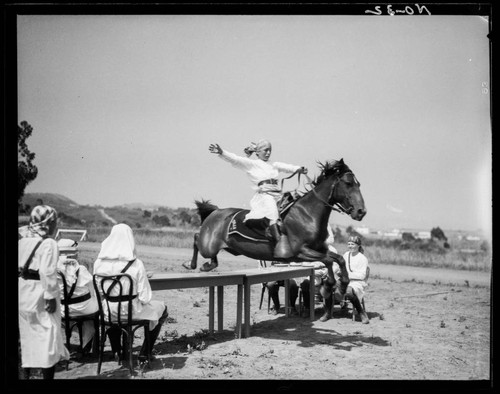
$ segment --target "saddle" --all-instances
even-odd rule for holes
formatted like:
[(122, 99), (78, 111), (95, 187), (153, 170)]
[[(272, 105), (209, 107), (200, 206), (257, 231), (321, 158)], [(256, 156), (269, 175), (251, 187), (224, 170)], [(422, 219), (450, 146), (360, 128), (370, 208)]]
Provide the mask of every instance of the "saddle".
[[(228, 231), (228, 236), (238, 235), (256, 242), (269, 242), (273, 239), (269, 231), (269, 219), (265, 218), (259, 219), (250, 219), (243, 223), (244, 219), (249, 210), (240, 210), (234, 214), (229, 224)], [(278, 210), (282, 221), (291, 207), (300, 196), (295, 192), (285, 192), (282, 197), (278, 202)], [(280, 221), (278, 224), (281, 227)]]
[(285, 192), (280, 199), (277, 204), (279, 213), (282, 220), (290, 208), (296, 201), (300, 196), (296, 191), (292, 191), (294, 192)]

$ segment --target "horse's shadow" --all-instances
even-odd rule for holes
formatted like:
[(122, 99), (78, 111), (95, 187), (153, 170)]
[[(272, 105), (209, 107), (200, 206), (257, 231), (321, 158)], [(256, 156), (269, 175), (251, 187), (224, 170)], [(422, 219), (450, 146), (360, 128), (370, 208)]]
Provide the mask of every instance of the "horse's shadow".
[[(351, 320), (351, 314), (339, 311), (334, 311), (331, 319), (324, 323), (320, 323), (328, 327), (315, 327), (315, 324), (322, 313), (318, 310), (313, 321), (303, 317), (292, 317), (280, 316), (274, 319), (269, 320), (265, 320), (255, 323), (251, 327), (251, 336), (254, 337), (258, 336), (264, 339), (279, 339), (285, 341), (289, 341), (298, 342), (298, 346), (305, 347), (313, 347), (320, 344), (327, 344), (339, 350), (351, 351), (354, 348), (360, 347), (368, 344), (378, 346), (390, 346), (390, 342), (383, 338), (371, 335), (369, 336), (358, 333), (354, 335), (345, 335), (339, 332), (334, 329), (336, 320), (345, 319)], [(370, 319), (380, 316), (377, 312), (369, 312), (368, 315)], [(362, 324), (358, 321), (352, 323), (357, 325)]]
[[(335, 349), (347, 351), (369, 344), (376, 346), (391, 346), (388, 341), (380, 337), (363, 335), (359, 333), (344, 335), (334, 329), (336, 320), (340, 321), (342, 319), (351, 322), (351, 312), (342, 311), (335, 308), (331, 319), (324, 323), (322, 328), (316, 325), (323, 311), (318, 308), (315, 312), (314, 322), (305, 317), (279, 315), (275, 318), (264, 319), (251, 325), (250, 336), (265, 339), (275, 339), (286, 341), (297, 342), (299, 346), (309, 348), (319, 345), (326, 344), (331, 346)], [(167, 368), (175, 370), (184, 368), (189, 355), (195, 352), (204, 350), (214, 344), (233, 341), (235, 337), (234, 330), (229, 328), (221, 332), (209, 333), (205, 331), (189, 336), (184, 335), (176, 338), (169, 339), (165, 337), (159, 338), (154, 347), (153, 353), (155, 357), (144, 371), (161, 370)], [(130, 371), (124, 366), (117, 363), (112, 369), (101, 371), (101, 375), (84, 376), (76, 379), (131, 379)], [(83, 360), (74, 360), (73, 362), (85, 364), (94, 364), (97, 372), (97, 356), (88, 356)], [(378, 312), (367, 312), (370, 319), (381, 317)], [(110, 361), (111, 352), (105, 352), (104, 359)], [(139, 343), (133, 350), (135, 356), (140, 350)], [(141, 374), (140, 368), (135, 364), (135, 373)], [(354, 321), (352, 325), (360, 325), (360, 321)], [(79, 368), (75, 364), (72, 368)]]

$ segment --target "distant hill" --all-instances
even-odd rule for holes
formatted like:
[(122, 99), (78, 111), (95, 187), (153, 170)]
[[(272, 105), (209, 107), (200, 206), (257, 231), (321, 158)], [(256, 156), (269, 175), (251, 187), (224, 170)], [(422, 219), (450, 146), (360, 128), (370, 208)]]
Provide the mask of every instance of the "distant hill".
[(160, 209), (162, 206), (158, 204), (148, 203), (150, 204), (144, 203), (126, 203), (128, 204), (123, 204), (119, 206), (132, 209), (137, 209), (148, 210), (152, 211), (153, 210)]
[(32, 208), (38, 205), (38, 201), (42, 200), (44, 204), (47, 204), (53, 207), (57, 210), (65, 210), (80, 206), (76, 202), (66, 197), (59, 194), (45, 193), (28, 193), (23, 196), (22, 202), (24, 205), (28, 205)]
[[(20, 225), (26, 224), (29, 220), (29, 214), (32, 208), (38, 204), (38, 199), (55, 208), (58, 212), (60, 220), (59, 228), (77, 228), (104, 227), (111, 226), (116, 223), (127, 223), (133, 228), (157, 229), (163, 227), (196, 228), (200, 225), (200, 220), (195, 208), (173, 208), (152, 204), (136, 203), (110, 207), (82, 205), (60, 194), (44, 193), (26, 193), (21, 202), (28, 207), (25, 212), (19, 212), (18, 220)], [(470, 236), (474, 232), (453, 231), (445, 229), (445, 234), (449, 237)], [(348, 225), (338, 224), (333, 221), (334, 229), (338, 228), (344, 233), (348, 227), (356, 228), (356, 225)], [(431, 228), (415, 230), (413, 232), (424, 230), (430, 232)]]
[(42, 202), (53, 207), (57, 210), (60, 220), (59, 227), (78, 228), (101, 227), (111, 226), (116, 223), (125, 223), (134, 228), (158, 228), (171, 226), (176, 227), (198, 227), (201, 222), (195, 208), (172, 208), (149, 204), (128, 204), (111, 207), (81, 205), (63, 195), (48, 193), (27, 193), (23, 196), (22, 203), (25, 207), (25, 212), (19, 212), (19, 224), (24, 225), (32, 208)]

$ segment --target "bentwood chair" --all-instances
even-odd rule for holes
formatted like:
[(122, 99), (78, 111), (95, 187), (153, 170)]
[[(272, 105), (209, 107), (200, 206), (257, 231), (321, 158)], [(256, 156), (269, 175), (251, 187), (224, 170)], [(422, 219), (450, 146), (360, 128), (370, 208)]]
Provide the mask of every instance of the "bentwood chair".
[[(133, 346), (134, 334), (138, 329), (143, 328), (147, 348), (150, 349), (149, 320), (134, 320), (133, 315), (132, 301), (138, 296), (134, 292), (133, 281), (130, 275), (125, 273), (111, 275), (103, 275), (93, 274), (93, 281), (98, 299), (101, 331), (99, 349), (98, 367), (97, 374), (100, 374), (106, 338), (109, 334), (110, 329), (117, 329), (123, 338), (122, 353), (125, 353), (128, 358), (128, 365), (131, 375), (134, 375), (133, 352)], [(147, 356), (148, 363), (152, 362), (148, 351)], [(125, 309), (128, 313), (122, 313)]]
[[(99, 341), (99, 312), (88, 314), (75, 316), (71, 314), (69, 306), (75, 304), (85, 301), (91, 298), (91, 294), (87, 293), (86, 295), (74, 297), (73, 294), (76, 284), (76, 282), (68, 289), (66, 278), (62, 271), (58, 271), (58, 274), (61, 279), (63, 287), (61, 301), (61, 305), (63, 305), (64, 309), (63, 323), (66, 337), (66, 346), (69, 352), (70, 350), (70, 341), (73, 329), (77, 326), (80, 343), (79, 350), (84, 357), (85, 351), (83, 344), (83, 323), (90, 320), (94, 322), (95, 332), (94, 337), (92, 340), (92, 353), (96, 355)], [(69, 360), (65, 368), (68, 370)]]

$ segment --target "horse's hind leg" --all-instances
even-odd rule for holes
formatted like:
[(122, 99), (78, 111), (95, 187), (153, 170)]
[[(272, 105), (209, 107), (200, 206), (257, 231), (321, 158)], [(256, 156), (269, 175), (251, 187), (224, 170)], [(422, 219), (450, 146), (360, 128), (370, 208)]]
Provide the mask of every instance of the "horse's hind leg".
[(197, 267), (198, 248), (197, 243), (199, 237), (199, 233), (195, 233), (194, 236), (193, 248), (193, 252), (192, 259), (190, 265), (187, 264), (187, 262), (183, 263), (184, 268), (189, 269), (196, 269)]
[[(198, 247), (199, 233), (194, 233), (193, 252), (192, 259), (189, 265), (187, 262), (186, 262), (182, 264), (184, 268), (189, 269), (196, 269), (197, 267), (197, 261), (199, 249)], [(200, 271), (208, 272), (216, 268), (217, 268), (218, 264), (217, 256), (215, 256), (211, 258), (211, 263), (205, 262), (200, 269)]]

